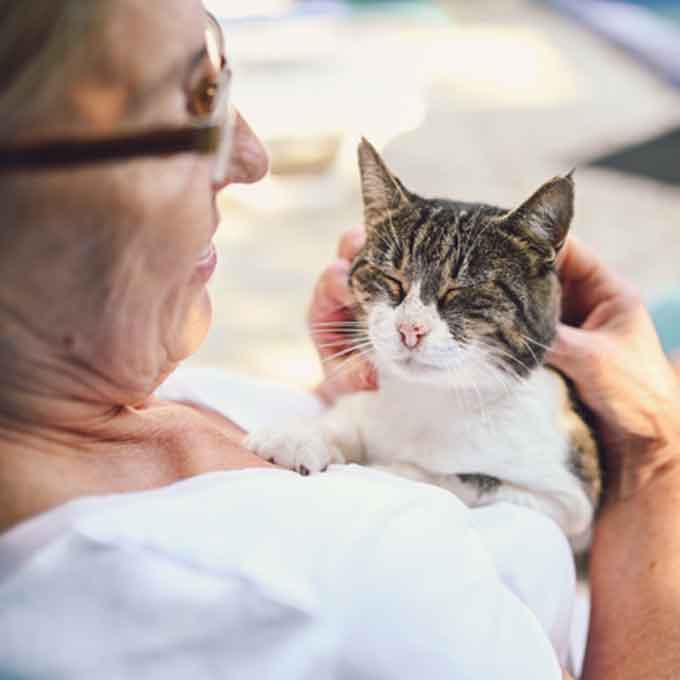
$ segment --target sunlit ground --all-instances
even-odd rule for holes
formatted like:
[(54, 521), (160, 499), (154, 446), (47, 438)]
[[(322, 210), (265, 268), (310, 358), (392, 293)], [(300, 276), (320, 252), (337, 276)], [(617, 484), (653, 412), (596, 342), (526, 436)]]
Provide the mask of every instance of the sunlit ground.
[[(397, 173), (413, 190), (467, 200), (483, 200), (509, 206), (523, 199), (546, 179), (577, 165), (577, 232), (651, 297), (677, 283), (680, 257), (680, 198), (677, 190), (651, 181), (584, 167), (584, 162), (596, 154), (647, 135), (679, 121), (680, 95), (654, 78), (628, 58), (561, 17), (522, 1), (466, 3), (440, 3), (448, 19), (434, 12), (398, 13), (384, 11), (353, 16), (311, 17), (294, 21), (252, 21), (227, 24), (229, 48), (236, 72), (235, 101), (271, 148), (275, 174), (255, 187), (227, 189), (221, 200), (224, 221), (217, 237), (221, 263), (212, 286), (215, 309), (214, 329), (193, 363), (223, 367), (303, 385), (315, 383), (321, 371), (306, 332), (305, 311), (317, 275), (333, 258), (339, 233), (362, 219), (354, 149), (362, 134), (381, 148)], [(211, 3), (233, 18), (247, 13), (286, 12), (294, 3), (273, 0), (240, 2)]]

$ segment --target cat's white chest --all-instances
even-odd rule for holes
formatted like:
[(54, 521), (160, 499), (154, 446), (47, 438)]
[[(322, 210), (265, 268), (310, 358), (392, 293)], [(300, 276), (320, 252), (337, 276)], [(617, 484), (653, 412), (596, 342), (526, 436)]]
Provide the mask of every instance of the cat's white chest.
[(262, 456), (306, 474), (321, 471), (332, 462), (356, 462), (385, 469), (400, 475), (448, 488), (470, 504), (469, 488), (458, 475), (482, 475), (502, 482), (492, 497), (486, 496), (481, 502), (504, 500), (532, 507), (550, 516), (571, 536), (587, 529), (592, 518), (592, 505), (569, 465), (569, 441), (564, 423), (564, 385), (556, 375), (547, 369), (539, 368), (513, 391), (493, 398), (473, 392), (461, 393), (454, 390), (381, 378), (381, 390), (356, 394), (343, 398), (316, 423), (300, 423), (290, 429), (265, 429), (250, 436), (246, 445)]
[(438, 390), (417, 388), (412, 390), (409, 386), (382, 386), (380, 391), (372, 395), (360, 395), (355, 405), (361, 425), (361, 434), (364, 447), (364, 460), (370, 464), (387, 464), (393, 462), (413, 463), (431, 472), (447, 472), (454, 452), (460, 453), (461, 449), (453, 446), (458, 434), (466, 433), (466, 448), (476, 447), (474, 425), (470, 427), (463, 412), (449, 394)]
[(538, 370), (522, 388), (511, 395), (501, 395), (495, 400), (485, 399), (474, 391), (465, 393), (387, 380), (379, 393), (359, 396), (354, 406), (359, 412), (367, 462), (384, 464), (394, 461), (413, 463), (434, 474), (488, 473), (510, 470), (522, 462), (532, 462), (535, 468), (563, 462), (567, 444), (560, 426), (560, 393), (558, 381), (549, 371)]

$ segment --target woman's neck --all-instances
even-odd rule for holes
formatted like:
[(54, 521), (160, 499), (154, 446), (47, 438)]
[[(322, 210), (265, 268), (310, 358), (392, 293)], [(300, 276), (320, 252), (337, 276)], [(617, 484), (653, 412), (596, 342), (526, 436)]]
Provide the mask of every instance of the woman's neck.
[(0, 532), (23, 520), (79, 497), (154, 489), (205, 472), (252, 467), (268, 467), (266, 463), (239, 446), (244, 434), (239, 428), (217, 414), (209, 415), (187, 405), (150, 400), (138, 407), (100, 408), (82, 406), (79, 420), (70, 405), (50, 411), (53, 420), (61, 412), (67, 425), (29, 423), (25, 417), (17, 422), (2, 418), (0, 424)]

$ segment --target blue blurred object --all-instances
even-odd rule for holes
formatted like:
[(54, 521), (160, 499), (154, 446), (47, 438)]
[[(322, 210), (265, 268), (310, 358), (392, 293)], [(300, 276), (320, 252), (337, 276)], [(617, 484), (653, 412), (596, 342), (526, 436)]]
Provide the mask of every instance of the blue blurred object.
[(357, 11), (379, 11), (384, 14), (386, 13), (410, 16), (428, 19), (446, 19), (447, 15), (437, 2), (433, 0), (345, 0), (345, 5)]
[(680, 0), (547, 0), (550, 4), (587, 25), (590, 29), (631, 53), (642, 62), (649, 66), (676, 87), (680, 87)]
[(637, 5), (648, 9), (658, 14), (664, 18), (676, 22), (680, 23), (680, 1), (676, 0), (628, 0), (628, 4)]
[(680, 288), (671, 292), (667, 295), (651, 304), (649, 308), (655, 325), (663, 346), (664, 350), (667, 354), (678, 352), (680, 351)]

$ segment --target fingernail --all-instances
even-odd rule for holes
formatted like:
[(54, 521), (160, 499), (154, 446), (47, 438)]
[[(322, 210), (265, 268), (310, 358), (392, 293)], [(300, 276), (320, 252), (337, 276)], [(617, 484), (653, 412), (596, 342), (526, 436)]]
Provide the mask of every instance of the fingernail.
[(367, 366), (362, 369), (360, 376), (362, 384), (363, 389), (369, 390), (373, 390), (377, 388), (377, 383), (375, 371), (372, 366)]
[(365, 232), (361, 231), (352, 235), (352, 243), (354, 247), (358, 250), (363, 246), (366, 240)]
[(346, 275), (349, 271), (351, 266), (349, 261), (342, 259), (338, 259), (329, 266), (330, 271), (335, 271)]

